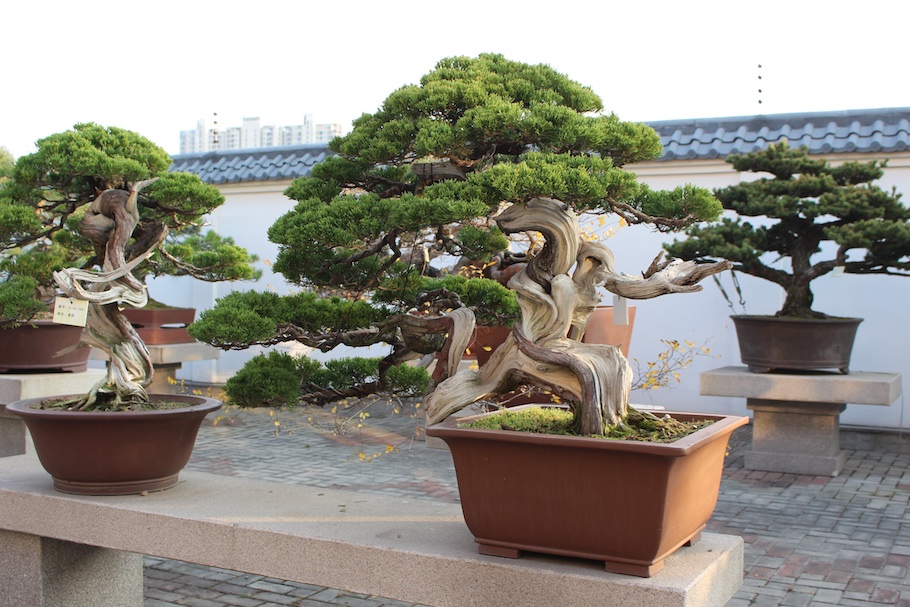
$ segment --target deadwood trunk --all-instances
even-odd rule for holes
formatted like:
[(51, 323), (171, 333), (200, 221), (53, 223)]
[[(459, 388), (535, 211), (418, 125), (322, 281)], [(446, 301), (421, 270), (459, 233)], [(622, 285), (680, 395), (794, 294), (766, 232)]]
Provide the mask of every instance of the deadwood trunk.
[[(731, 267), (728, 262), (698, 266), (693, 262), (664, 262), (658, 257), (642, 278), (616, 273), (612, 252), (602, 244), (584, 241), (576, 214), (561, 201), (537, 197), (524, 205), (515, 205), (505, 210), (496, 220), (505, 233), (533, 231), (543, 234), (545, 241), (542, 251), (509, 281), (509, 287), (515, 290), (521, 312), (520, 320), (514, 326), (511, 338), (496, 350), (487, 365), (478, 370), (461, 371), (440, 383), (427, 399), (428, 424), (436, 423), (477, 400), (506, 392), (521, 384), (532, 384), (559, 395), (573, 409), (575, 431), (584, 434), (601, 434), (605, 426), (620, 423), (626, 414), (633, 371), (617, 346), (581, 343), (588, 316), (599, 302), (598, 287), (627, 298), (646, 299), (670, 293), (699, 291), (698, 280)], [(464, 343), (464, 333), (473, 330), (473, 320), (462, 314), (452, 320), (454, 338)]]

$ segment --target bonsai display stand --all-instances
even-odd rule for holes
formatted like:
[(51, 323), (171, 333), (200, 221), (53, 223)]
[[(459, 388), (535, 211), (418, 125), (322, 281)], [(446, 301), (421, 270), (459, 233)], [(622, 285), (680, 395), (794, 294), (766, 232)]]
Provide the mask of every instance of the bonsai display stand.
[(186, 471), (176, 488), (139, 497), (80, 497), (56, 493), (47, 474), (32, 455), (5, 458), (0, 476), (0, 605), (65, 605), (69, 607), (142, 607), (142, 558), (144, 554), (439, 607), (478, 605), (503, 605), (584, 607), (596, 605), (672, 607), (722, 607), (735, 594), (743, 580), (743, 540), (735, 536), (704, 533), (698, 543), (668, 556), (664, 569), (648, 579), (603, 572), (601, 562), (535, 555), (515, 562), (479, 554), (458, 504), (288, 484)]
[(73, 373), (48, 373), (4, 374), (0, 375), (0, 457), (23, 454), (26, 450), (26, 430), (24, 422), (18, 417), (6, 412), (5, 405), (19, 400), (52, 396), (87, 392), (91, 387), (105, 376), (105, 370), (87, 369), (86, 371)]
[(901, 395), (901, 374), (891, 373), (852, 372), (848, 374), (822, 373), (754, 373), (743, 367), (732, 366), (701, 373), (701, 395), (746, 397), (747, 408), (753, 412), (753, 443), (745, 458), (745, 469), (836, 477), (843, 467), (845, 455), (840, 448), (839, 417), (848, 404), (889, 405)]
[[(179, 343), (155, 345), (147, 345), (155, 371), (153, 381), (147, 388), (147, 392), (163, 394), (178, 392), (179, 382), (176, 377), (177, 372), (184, 362), (207, 360), (215, 360), (220, 358), (220, 351), (213, 347), (197, 341), (186, 343)], [(92, 358), (96, 360), (107, 360), (106, 354), (99, 350), (93, 349)]]

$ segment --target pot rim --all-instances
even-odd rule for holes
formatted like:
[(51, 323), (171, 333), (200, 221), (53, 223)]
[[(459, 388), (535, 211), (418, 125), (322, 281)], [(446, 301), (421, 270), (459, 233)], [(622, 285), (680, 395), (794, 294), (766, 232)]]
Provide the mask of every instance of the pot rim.
[(170, 400), (180, 402), (186, 402), (189, 406), (165, 409), (138, 411), (118, 411), (114, 412), (96, 411), (68, 411), (37, 409), (33, 405), (50, 399), (74, 397), (81, 396), (70, 394), (39, 397), (24, 399), (7, 404), (6, 410), (21, 417), (42, 418), (53, 417), (59, 419), (71, 418), (74, 420), (87, 421), (108, 419), (112, 417), (120, 419), (158, 417), (164, 415), (193, 415), (203, 411), (208, 413), (222, 407), (222, 402), (211, 397), (191, 395), (178, 395), (158, 393), (153, 393), (148, 395), (152, 401)]
[[(660, 453), (664, 455), (683, 456), (703, 446), (716, 434), (731, 432), (737, 428), (749, 423), (749, 418), (745, 416), (721, 414), (668, 411), (661, 410), (659, 413), (681, 418), (696, 419), (714, 419), (715, 423), (671, 443), (658, 443), (618, 439), (531, 433), (526, 432), (459, 427), (459, 423), (489, 416), (495, 412), (455, 418), (451, 417), (430, 426), (425, 430), (427, 435), (445, 439), (452, 438), (494, 439), (499, 441), (519, 443), (536, 443), (545, 442), (549, 445), (558, 446), (570, 446), (609, 450), (621, 450), (646, 454)], [(543, 404), (531, 404), (510, 408), (516, 410), (538, 406), (547, 406)]]
[(730, 315), (730, 318), (736, 321), (742, 320), (748, 322), (768, 322), (818, 324), (859, 324), (865, 320), (859, 317), (839, 317), (817, 318), (808, 318), (750, 314), (752, 315), (743, 314), (741, 315)]

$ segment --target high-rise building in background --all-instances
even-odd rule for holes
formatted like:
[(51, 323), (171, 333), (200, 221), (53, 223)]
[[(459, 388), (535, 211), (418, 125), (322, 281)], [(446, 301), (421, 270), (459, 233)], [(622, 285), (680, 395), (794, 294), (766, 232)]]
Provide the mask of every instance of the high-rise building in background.
[(205, 119), (199, 120), (195, 129), (180, 131), (180, 154), (241, 149), (251, 149), (317, 143), (327, 143), (333, 138), (343, 134), (342, 125), (337, 123), (313, 124), (312, 115), (304, 115), (302, 124), (286, 126), (269, 125), (261, 126), (259, 117), (249, 117), (243, 118), (241, 127), (222, 127), (216, 121), (210, 125)]

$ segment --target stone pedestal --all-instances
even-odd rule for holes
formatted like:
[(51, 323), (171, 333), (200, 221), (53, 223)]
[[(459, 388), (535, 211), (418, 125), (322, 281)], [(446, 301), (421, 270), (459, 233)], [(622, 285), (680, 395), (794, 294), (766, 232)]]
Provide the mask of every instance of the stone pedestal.
[(758, 399), (747, 399), (747, 408), (753, 412), (753, 438), (752, 449), (744, 455), (746, 469), (829, 476), (838, 476), (846, 459), (844, 452), (839, 448), (839, 415), (847, 406), (840, 403), (804, 403), (796, 401), (781, 401)]
[(901, 394), (901, 374), (857, 372), (847, 374), (807, 373), (752, 373), (745, 367), (726, 367), (701, 374), (701, 395), (746, 397), (747, 408), (753, 412), (753, 447), (745, 456), (746, 469), (837, 477), (843, 466), (846, 457), (839, 445), (839, 417), (848, 404), (889, 405)]
[[(184, 362), (207, 360), (214, 360), (220, 358), (220, 351), (213, 347), (197, 341), (192, 342), (156, 345), (147, 345), (155, 372), (152, 383), (146, 388), (149, 393), (165, 394), (179, 392), (179, 382), (176, 378), (176, 374)], [(106, 353), (93, 349), (92, 358), (96, 360), (107, 360)]]
[(20, 418), (6, 412), (5, 405), (22, 399), (71, 394), (86, 393), (91, 387), (105, 376), (105, 370), (89, 369), (83, 372), (70, 373), (0, 374), (0, 458), (25, 453), (27, 440), (25, 424)]
[(140, 554), (102, 548), (9, 531), (0, 530), (0, 596), (4, 605), (43, 607), (141, 607), (143, 603), (143, 560)]

